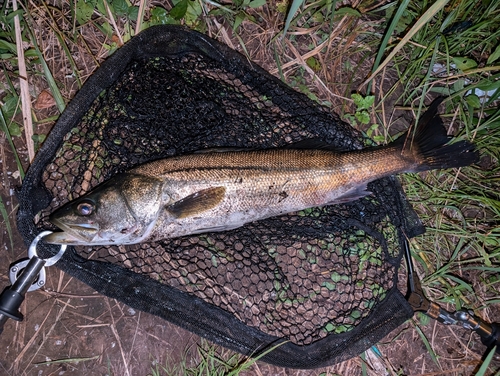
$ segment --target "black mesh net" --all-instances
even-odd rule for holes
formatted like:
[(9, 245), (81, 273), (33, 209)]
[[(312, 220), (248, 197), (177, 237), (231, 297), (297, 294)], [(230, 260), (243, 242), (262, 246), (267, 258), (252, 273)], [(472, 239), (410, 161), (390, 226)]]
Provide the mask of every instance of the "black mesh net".
[[(277, 344), (277, 348), (261, 359), (283, 367), (312, 368), (336, 363), (361, 353), (411, 316), (413, 311), (397, 288), (397, 278), (405, 236), (410, 237), (422, 232), (422, 226), (407, 202), (395, 178), (386, 178), (370, 184), (371, 196), (346, 204), (306, 210), (249, 224), (238, 229), (129, 246), (71, 247), (57, 266), (106, 295), (120, 300), (135, 308), (155, 314), (224, 346), (247, 355), (256, 355)], [(82, 195), (115, 174), (147, 161), (214, 147), (274, 148), (311, 138), (320, 138), (339, 150), (359, 149), (367, 142), (353, 129), (303, 95), (294, 91), (234, 51), (200, 34), (180, 27), (160, 26), (143, 32), (114, 54), (88, 81), (61, 116), (28, 172), (19, 196), (18, 226), (27, 244), (43, 229), (55, 229), (48, 221), (48, 214), (65, 203)], [(47, 256), (57, 252), (57, 247), (43, 245), (40, 254)]]

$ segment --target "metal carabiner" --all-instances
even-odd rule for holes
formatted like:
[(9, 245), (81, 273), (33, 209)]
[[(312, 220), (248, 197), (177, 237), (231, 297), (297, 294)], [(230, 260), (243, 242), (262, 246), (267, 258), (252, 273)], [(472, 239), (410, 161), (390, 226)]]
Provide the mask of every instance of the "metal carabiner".
[(55, 255), (45, 260), (38, 257), (36, 247), (39, 241), (45, 236), (51, 233), (51, 231), (44, 231), (37, 235), (28, 249), (28, 253), (29, 259), (20, 261), (13, 264), (10, 269), (9, 276), (12, 285), (4, 290), (0, 295), (0, 334), (2, 333), (5, 322), (10, 318), (21, 322), (24, 318), (19, 308), (25, 297), (26, 292), (38, 289), (44, 285), (46, 276), (45, 271), (45, 266), (50, 266), (56, 263), (62, 256), (66, 250), (67, 246), (62, 244), (60, 251)]
[[(19, 276), (21, 271), (23, 271), (29, 263), (31, 259), (35, 257), (39, 258), (36, 248), (39, 241), (44, 237), (52, 233), (52, 231), (43, 231), (35, 237), (28, 249), (28, 255), (29, 259), (20, 261), (11, 266), (9, 273), (9, 278), (12, 285), (15, 283)], [(55, 255), (47, 259), (43, 259), (44, 263), (39, 272), (38, 275), (31, 285), (27, 291), (32, 291), (36, 290), (40, 288), (44, 285), (46, 280), (46, 276), (45, 267), (54, 265), (63, 255), (67, 248), (67, 245), (61, 245), (60, 251)]]
[[(34, 256), (39, 257), (36, 250), (37, 245), (40, 240), (44, 237), (52, 233), (52, 231), (43, 231), (35, 237), (35, 238), (29, 247), (28, 252), (28, 256), (30, 259)], [(55, 255), (47, 259), (44, 259), (45, 263), (45, 266), (51, 266), (55, 264), (63, 255), (67, 249), (67, 245), (61, 245), (59, 252)]]

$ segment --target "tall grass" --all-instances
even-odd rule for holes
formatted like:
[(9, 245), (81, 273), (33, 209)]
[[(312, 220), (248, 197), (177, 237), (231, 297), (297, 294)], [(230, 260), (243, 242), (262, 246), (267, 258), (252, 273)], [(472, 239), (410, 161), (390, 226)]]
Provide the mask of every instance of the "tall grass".
[[(496, 2), (484, 2), (478, 6), (476, 2), (454, 1), (455, 8), (443, 8), (401, 47), (401, 52), (392, 59), (398, 78), (383, 100), (398, 92), (398, 102), (414, 105), (416, 115), (421, 110), (426, 96), (435, 93), (449, 95), (443, 117), (445, 121), (452, 120), (450, 126), (459, 139), (466, 138), (474, 141), (481, 153), (481, 163), (459, 170), (431, 172), (423, 176), (406, 175), (402, 177), (407, 194), (427, 226), (427, 233), (413, 241), (414, 251), (425, 273), (424, 284), (440, 301), (451, 302), (457, 307), (477, 308), (485, 306), (477, 296), (480, 281), (491, 274), (500, 273), (500, 266), (498, 234), (500, 230), (500, 191), (498, 163), (500, 148), (500, 112), (497, 107), (500, 96), (497, 61), (489, 58), (496, 48), (500, 34), (500, 4)], [(431, 10), (419, 9), (416, 3), (411, 3), (407, 9), (412, 18), (420, 20), (419, 12)], [(467, 19), (466, 30), (453, 26), (463, 24)], [(474, 277), (469, 277), (474, 270)]]

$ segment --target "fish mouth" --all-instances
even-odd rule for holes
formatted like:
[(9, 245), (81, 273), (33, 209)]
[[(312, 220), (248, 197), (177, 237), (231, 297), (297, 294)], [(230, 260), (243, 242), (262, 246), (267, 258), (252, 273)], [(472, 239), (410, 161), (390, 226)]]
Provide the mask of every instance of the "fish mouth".
[(44, 241), (50, 244), (80, 245), (91, 245), (93, 240), (97, 234), (99, 229), (98, 225), (84, 223), (78, 224), (67, 224), (55, 218), (51, 218), (50, 221), (62, 230), (61, 232), (54, 232), (44, 237)]

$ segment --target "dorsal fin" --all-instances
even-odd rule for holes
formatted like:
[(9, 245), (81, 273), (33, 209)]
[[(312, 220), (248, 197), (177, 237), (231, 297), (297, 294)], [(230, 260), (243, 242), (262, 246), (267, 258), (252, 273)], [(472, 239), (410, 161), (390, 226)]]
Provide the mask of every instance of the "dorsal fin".
[(282, 148), (287, 149), (293, 149), (314, 150), (320, 150), (337, 151), (335, 147), (327, 143), (319, 138), (309, 138), (311, 139), (306, 139), (287, 145)]

